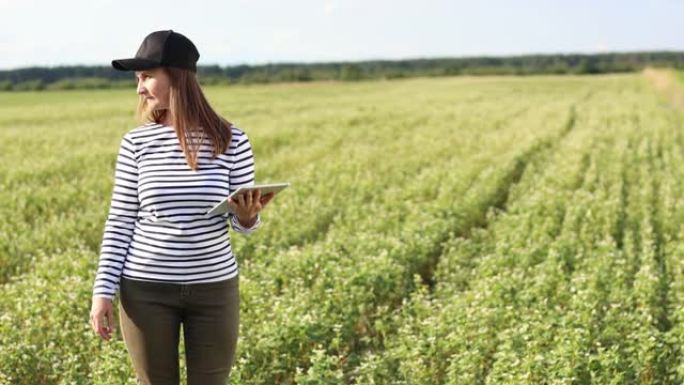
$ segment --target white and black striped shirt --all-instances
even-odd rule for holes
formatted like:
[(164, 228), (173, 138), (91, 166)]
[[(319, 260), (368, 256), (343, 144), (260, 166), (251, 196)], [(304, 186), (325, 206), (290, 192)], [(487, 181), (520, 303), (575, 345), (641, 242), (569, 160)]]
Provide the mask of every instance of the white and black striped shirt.
[(187, 164), (174, 128), (160, 124), (149, 123), (130, 130), (121, 140), (114, 176), (115, 180), (108, 217), (105, 224), (98, 269), (93, 289), (93, 296), (113, 299), (117, 293), (121, 277), (147, 281), (181, 283), (204, 283), (230, 279), (238, 274), (237, 261), (231, 249), (228, 221), (236, 232), (251, 234), (261, 223), (260, 215), (252, 227), (244, 228), (232, 213), (207, 216), (208, 210), (239, 187), (253, 185), (255, 178), (254, 158), (250, 142), (245, 132), (237, 127), (232, 127), (232, 142), (226, 151), (212, 160), (212, 145), (206, 137), (198, 154), (198, 171), (193, 171)]

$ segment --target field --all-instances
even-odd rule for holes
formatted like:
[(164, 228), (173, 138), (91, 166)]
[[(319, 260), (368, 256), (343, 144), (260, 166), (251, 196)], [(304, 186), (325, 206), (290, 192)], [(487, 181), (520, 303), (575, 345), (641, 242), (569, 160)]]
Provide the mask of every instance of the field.
[[(241, 319), (237, 361), (231, 376), (231, 384), (676, 384), (684, 382), (684, 155), (684, 76), (664, 70), (622, 75), (418, 78), (386, 81), (238, 86), (204, 89), (215, 110), (249, 134), (255, 152), (257, 182), (289, 180), (293, 185), (262, 211), (263, 226), (251, 236), (231, 235), (241, 274)], [(114, 163), (121, 135), (139, 123), (134, 121), (135, 90), (0, 93), (0, 384), (135, 384), (135, 377), (117, 324), (113, 340), (104, 342), (91, 330), (88, 319), (102, 233), (112, 191)]]

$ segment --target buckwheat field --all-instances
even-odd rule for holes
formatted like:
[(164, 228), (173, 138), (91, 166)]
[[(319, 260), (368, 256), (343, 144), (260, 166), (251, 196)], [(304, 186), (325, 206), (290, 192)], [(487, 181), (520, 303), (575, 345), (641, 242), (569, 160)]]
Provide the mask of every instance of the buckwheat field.
[[(204, 87), (208, 99), (219, 114), (249, 134), (254, 151), (257, 182), (288, 181), (292, 184), (262, 211), (262, 226), (253, 235), (230, 234), (240, 271), (240, 333), (231, 384), (681, 384), (684, 378), (684, 76), (668, 70), (650, 70), (640, 73), (589, 76), (443, 77), (340, 83), (332, 82), (216, 87)], [(113, 340), (103, 341), (89, 326), (91, 296), (113, 184), (115, 160), (122, 134), (141, 124), (132, 118), (137, 98), (134, 90), (0, 92), (0, 384), (135, 384), (135, 377), (117, 322)], [(181, 337), (181, 374), (185, 370)]]

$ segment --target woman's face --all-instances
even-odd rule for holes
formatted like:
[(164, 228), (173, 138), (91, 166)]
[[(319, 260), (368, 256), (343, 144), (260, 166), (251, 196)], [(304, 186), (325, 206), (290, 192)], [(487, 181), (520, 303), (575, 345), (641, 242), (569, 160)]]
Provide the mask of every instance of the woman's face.
[(136, 71), (135, 72), (137, 83), (137, 93), (145, 97), (148, 109), (150, 110), (165, 109), (169, 107), (169, 86), (170, 82), (168, 77), (161, 67), (148, 70)]

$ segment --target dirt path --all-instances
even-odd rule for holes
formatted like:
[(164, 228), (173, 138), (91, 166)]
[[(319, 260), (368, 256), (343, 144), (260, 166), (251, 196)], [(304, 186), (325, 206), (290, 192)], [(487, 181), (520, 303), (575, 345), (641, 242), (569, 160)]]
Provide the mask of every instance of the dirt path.
[(676, 107), (684, 109), (684, 84), (680, 83), (676, 78), (676, 76), (672, 70), (651, 68), (647, 68), (642, 71), (643, 74), (655, 88), (665, 96)]

